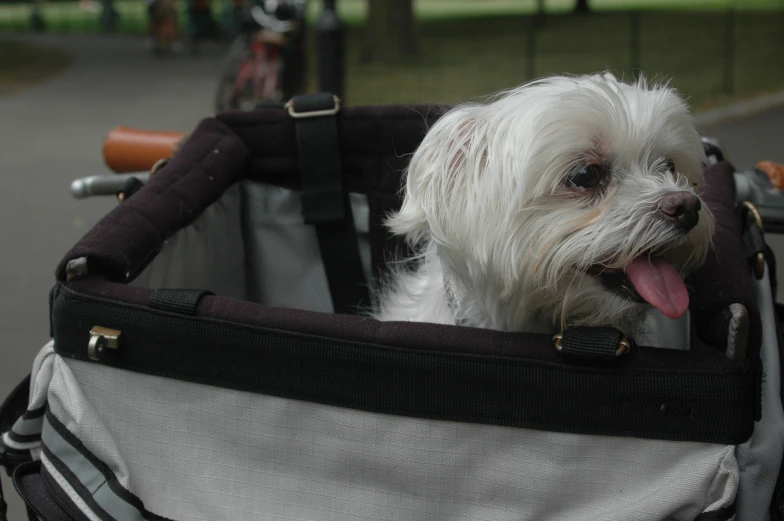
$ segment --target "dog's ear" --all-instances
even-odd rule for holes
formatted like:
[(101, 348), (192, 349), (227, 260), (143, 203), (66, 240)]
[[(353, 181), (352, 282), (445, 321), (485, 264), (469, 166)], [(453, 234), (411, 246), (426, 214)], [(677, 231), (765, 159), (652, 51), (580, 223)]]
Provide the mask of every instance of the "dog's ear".
[(465, 191), (456, 189), (467, 181), (466, 170), (478, 170), (477, 161), (486, 161), (486, 151), (477, 151), (475, 135), (477, 125), (470, 107), (461, 107), (446, 114), (431, 128), (412, 157), (407, 170), (404, 193), (404, 201), (400, 211), (390, 217), (386, 224), (395, 234), (404, 235), (412, 246), (427, 238), (433, 238), (440, 242), (445, 240), (444, 230), (454, 225), (444, 215), (454, 215), (453, 210), (463, 204), (458, 194)]

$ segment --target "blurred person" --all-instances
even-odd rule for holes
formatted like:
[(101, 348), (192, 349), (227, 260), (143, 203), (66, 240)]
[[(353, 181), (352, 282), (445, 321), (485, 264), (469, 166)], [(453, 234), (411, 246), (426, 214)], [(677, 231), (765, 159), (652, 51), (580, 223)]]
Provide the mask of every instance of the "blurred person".
[(170, 51), (177, 52), (181, 52), (182, 48), (179, 31), (177, 10), (175, 0), (145, 0), (147, 7), (149, 32), (148, 47), (157, 55), (165, 54)]
[(198, 54), (201, 42), (206, 39), (218, 39), (221, 35), (220, 27), (214, 18), (209, 0), (186, 0), (187, 25), (188, 29), (188, 40), (192, 54)]
[(227, 0), (223, 2), (223, 8), (221, 14), (221, 23), (228, 37), (233, 37), (241, 32), (241, 19), (244, 7), (244, 0)]

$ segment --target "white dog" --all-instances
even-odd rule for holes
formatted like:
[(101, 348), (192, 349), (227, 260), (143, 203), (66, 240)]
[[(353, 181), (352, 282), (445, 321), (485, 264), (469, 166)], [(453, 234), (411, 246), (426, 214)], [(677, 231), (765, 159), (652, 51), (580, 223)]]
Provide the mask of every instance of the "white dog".
[(643, 79), (631, 86), (606, 75), (546, 78), (501, 94), (488, 104), (469, 104), (455, 107), (436, 122), (414, 154), (408, 167), (403, 207), (386, 222), (393, 232), (404, 236), (418, 250), (414, 270), (398, 270), (381, 290), (375, 317), (381, 320), (404, 320), (466, 325), (508, 331), (556, 332), (566, 325), (610, 325), (633, 336), (652, 306), (671, 319), (681, 317), (688, 307), (689, 297), (683, 278), (703, 263), (712, 243), (713, 216), (698, 196), (705, 159), (703, 147), (684, 101), (668, 86), (649, 87)]

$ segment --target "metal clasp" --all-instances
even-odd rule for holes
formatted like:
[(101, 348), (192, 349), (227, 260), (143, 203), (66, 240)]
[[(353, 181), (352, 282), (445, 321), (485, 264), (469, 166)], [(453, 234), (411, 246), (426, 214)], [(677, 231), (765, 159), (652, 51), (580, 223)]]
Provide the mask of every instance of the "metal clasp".
[[(755, 224), (759, 227), (760, 231), (764, 234), (763, 220), (758, 210), (754, 204), (748, 201), (744, 201), (741, 205), (741, 207), (746, 209), (751, 215)], [(753, 270), (757, 280), (763, 280), (765, 265), (766, 261), (764, 252), (758, 252), (756, 255)]]
[(119, 348), (121, 338), (121, 331), (111, 329), (99, 326), (94, 326), (90, 331), (90, 339), (87, 352), (88, 356), (91, 360), (98, 361), (102, 359), (107, 348), (115, 350)]
[(293, 100), (289, 100), (284, 106), (287, 110), (289, 115), (293, 118), (306, 118), (326, 116), (337, 114), (340, 109), (340, 99), (335, 95), (333, 95), (334, 107), (330, 109), (304, 112), (296, 112), (293, 105)]

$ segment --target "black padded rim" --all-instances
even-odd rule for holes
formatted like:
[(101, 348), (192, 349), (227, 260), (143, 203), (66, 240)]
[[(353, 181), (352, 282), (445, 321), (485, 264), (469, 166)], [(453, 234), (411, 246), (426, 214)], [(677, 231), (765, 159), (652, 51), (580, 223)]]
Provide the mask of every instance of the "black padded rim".
[[(490, 424), (562, 432), (732, 444), (743, 443), (753, 430), (758, 370), (752, 362), (734, 363), (705, 345), (697, 345), (690, 353), (641, 347), (623, 363), (610, 367), (586, 366), (559, 360), (547, 335), (513, 334), (453, 326), (383, 323), (348, 315), (339, 329), (345, 333), (365, 322), (363, 333), (327, 337), (318, 321), (329, 321), (332, 315), (281, 309), (287, 315), (297, 314), (299, 327), (289, 330), (275, 326), (275, 316), (264, 316), (269, 308), (235, 300), (208, 296), (201, 299), (196, 317), (153, 309), (141, 303), (127, 303), (95, 296), (109, 294), (113, 285), (90, 279), (80, 283), (80, 292), (62, 285), (57, 288), (52, 312), (57, 354), (86, 361), (90, 329), (97, 325), (122, 330), (123, 343), (119, 350), (108, 350), (100, 363), (125, 370), (228, 388), (374, 412), (430, 419)], [(503, 342), (503, 349), (482, 350), (495, 339)], [(137, 290), (136, 298), (142, 302), (146, 291)]]

